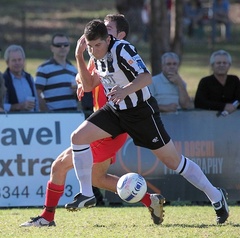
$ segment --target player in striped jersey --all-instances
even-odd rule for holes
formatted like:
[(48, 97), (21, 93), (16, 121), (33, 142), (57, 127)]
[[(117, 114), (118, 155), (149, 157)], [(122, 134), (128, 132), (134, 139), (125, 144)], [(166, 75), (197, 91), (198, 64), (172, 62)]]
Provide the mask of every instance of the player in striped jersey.
[[(87, 203), (94, 197), (91, 187), (92, 183), (92, 179), (91, 175), (93, 159), (91, 150), (89, 144), (99, 139), (112, 136), (113, 138), (123, 133), (128, 133), (132, 138), (136, 145), (150, 149), (156, 156), (161, 161), (168, 167), (181, 175), (198, 189), (204, 192), (211, 202), (216, 212), (218, 224), (223, 223), (227, 220), (229, 213), (225, 190), (213, 186), (197, 164), (182, 155), (178, 153), (170, 137), (166, 131), (161, 120), (158, 105), (155, 98), (152, 97), (147, 87), (151, 82), (151, 75), (134, 47), (129, 42), (115, 39), (109, 35), (106, 27), (102, 21), (98, 20), (93, 20), (86, 25), (83, 36), (79, 40), (75, 52), (77, 62), (78, 72), (80, 76), (84, 91), (90, 91), (97, 85), (102, 83), (105, 89), (108, 99), (108, 103), (102, 108), (86, 119), (71, 135), (71, 144), (73, 152), (74, 168), (78, 178), (81, 182), (82, 192), (82, 197), (78, 198), (82, 204)], [(94, 59), (96, 71), (90, 74), (85, 63), (83, 53), (87, 47)]]

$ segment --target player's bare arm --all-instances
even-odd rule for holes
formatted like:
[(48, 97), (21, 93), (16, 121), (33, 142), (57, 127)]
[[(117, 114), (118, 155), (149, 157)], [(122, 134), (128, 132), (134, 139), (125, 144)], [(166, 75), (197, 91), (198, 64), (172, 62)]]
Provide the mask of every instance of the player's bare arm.
[(130, 83), (126, 85), (123, 87), (116, 86), (112, 88), (111, 92), (109, 92), (107, 96), (110, 96), (110, 101), (111, 99), (114, 103), (119, 104), (126, 96), (139, 90), (150, 84), (151, 84), (152, 80), (151, 74), (149, 73), (141, 73)]
[(79, 73), (78, 83), (81, 83), (82, 87), (85, 92), (89, 92), (93, 90), (96, 86), (100, 84), (100, 80), (98, 74), (94, 71), (89, 69), (90, 65), (88, 68), (86, 65), (83, 54), (87, 47), (84, 35), (78, 40), (77, 45), (75, 51), (75, 56), (77, 64), (78, 73)]

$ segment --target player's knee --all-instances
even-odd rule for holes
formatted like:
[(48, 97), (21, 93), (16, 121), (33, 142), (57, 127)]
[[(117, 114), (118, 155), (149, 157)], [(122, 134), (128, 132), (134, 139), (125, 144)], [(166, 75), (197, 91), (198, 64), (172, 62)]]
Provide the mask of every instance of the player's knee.
[(70, 154), (68, 153), (64, 153), (66, 154), (61, 154), (52, 164), (51, 168), (52, 172), (59, 172), (63, 173), (61, 172), (66, 172), (72, 168), (73, 168), (72, 157), (71, 152)]
[(70, 138), (72, 143), (74, 144), (78, 144), (79, 140), (79, 136), (77, 132), (75, 130), (71, 135), (71, 137)]

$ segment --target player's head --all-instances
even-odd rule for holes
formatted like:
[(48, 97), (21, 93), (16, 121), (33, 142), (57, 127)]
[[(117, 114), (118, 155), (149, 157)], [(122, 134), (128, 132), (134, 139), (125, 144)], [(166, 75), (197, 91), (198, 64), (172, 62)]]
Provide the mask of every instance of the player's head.
[(120, 14), (109, 14), (104, 18), (104, 22), (107, 28), (109, 34), (118, 39), (126, 39), (128, 35), (129, 31), (129, 24), (127, 20), (124, 15)]
[(86, 26), (84, 30), (84, 34), (86, 42), (88, 49), (89, 54), (94, 56), (96, 59), (100, 59), (104, 57), (106, 54), (107, 53), (109, 44), (111, 39), (108, 33), (107, 28), (104, 23), (104, 22), (98, 19), (96, 19), (91, 21), (86, 25)]
[(106, 40), (108, 36), (108, 32), (106, 27), (103, 21), (99, 20), (100, 19), (97, 19), (93, 20), (88, 23), (87, 24), (84, 30), (84, 34), (86, 39), (89, 41), (94, 41), (98, 39), (105, 40)]

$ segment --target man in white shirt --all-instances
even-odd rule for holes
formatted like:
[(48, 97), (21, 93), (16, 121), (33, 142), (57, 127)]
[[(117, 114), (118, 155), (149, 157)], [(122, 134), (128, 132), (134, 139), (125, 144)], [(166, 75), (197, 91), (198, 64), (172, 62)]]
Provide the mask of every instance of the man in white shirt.
[(186, 87), (186, 84), (179, 74), (178, 72), (179, 66), (180, 61), (178, 55), (172, 52), (167, 52), (161, 56), (162, 71), (160, 74), (156, 75), (152, 78), (152, 84), (148, 86), (152, 94), (156, 99), (158, 103), (159, 108), (161, 112), (175, 112), (179, 109), (193, 109), (194, 105), (191, 99), (188, 94)]

